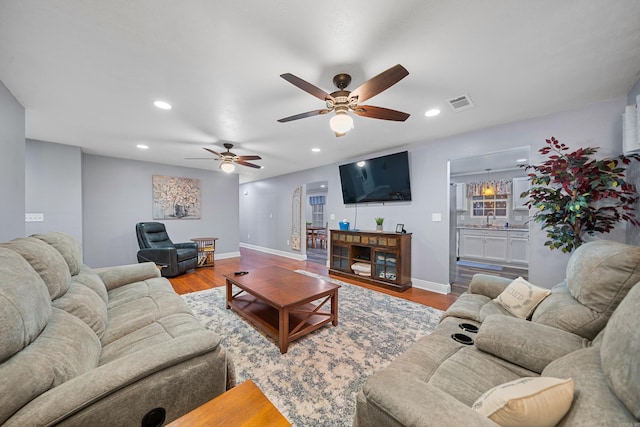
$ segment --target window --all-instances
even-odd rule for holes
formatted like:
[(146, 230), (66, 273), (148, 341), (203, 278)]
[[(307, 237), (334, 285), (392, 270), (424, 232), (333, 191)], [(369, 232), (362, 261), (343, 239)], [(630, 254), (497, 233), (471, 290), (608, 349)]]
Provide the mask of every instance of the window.
[(312, 205), (312, 225), (315, 227), (322, 227), (325, 225), (324, 222), (324, 204), (315, 204), (317, 205)]
[(486, 196), (472, 196), (472, 203), (473, 207), (472, 212), (472, 217), (484, 217), (489, 216), (494, 217), (507, 217), (508, 212), (507, 210), (508, 194), (496, 194), (498, 195)]

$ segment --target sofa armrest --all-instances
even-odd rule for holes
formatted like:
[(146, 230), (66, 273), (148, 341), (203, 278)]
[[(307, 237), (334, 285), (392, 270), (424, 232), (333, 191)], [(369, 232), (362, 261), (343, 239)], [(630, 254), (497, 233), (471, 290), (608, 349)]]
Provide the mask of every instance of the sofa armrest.
[(388, 372), (380, 371), (368, 379), (357, 397), (356, 411), (353, 426), (358, 427), (374, 426), (378, 427), (417, 426), (458, 426), (463, 427), (488, 426), (497, 427), (495, 423), (440, 389), (406, 372), (397, 371), (392, 369)]
[(589, 341), (579, 336), (560, 329), (514, 317), (502, 315), (489, 315), (482, 324), (475, 339), (476, 348), (480, 350), (535, 372), (540, 373), (552, 361), (574, 351), (589, 346)]
[[(210, 331), (202, 331), (174, 338), (170, 345), (160, 344), (132, 353), (93, 369), (58, 386), (49, 390), (30, 402), (8, 420), (8, 425), (14, 426), (29, 425), (52, 425), (63, 422), (82, 413), (91, 418), (103, 417), (100, 421), (86, 422), (76, 420), (72, 425), (116, 425), (125, 423), (129, 425), (140, 425), (142, 415), (159, 405), (170, 405), (173, 400), (191, 399), (196, 407), (225, 390), (226, 382), (223, 378), (217, 386), (218, 392), (202, 401), (202, 395), (197, 399), (189, 393), (184, 393), (193, 382), (192, 388), (201, 388), (196, 382), (203, 381), (202, 387), (215, 391), (217, 385), (208, 383), (215, 374), (210, 365), (215, 362), (216, 370), (227, 372), (226, 354), (220, 343), (220, 336)], [(167, 408), (167, 417), (173, 419), (177, 414)]]
[(101, 268), (93, 269), (100, 277), (104, 283), (108, 291), (130, 283), (161, 277), (160, 271), (153, 262), (145, 262), (147, 263), (134, 264)]
[(475, 274), (469, 284), (468, 292), (474, 294), (480, 294), (493, 299), (502, 293), (513, 280), (507, 278), (484, 274)]

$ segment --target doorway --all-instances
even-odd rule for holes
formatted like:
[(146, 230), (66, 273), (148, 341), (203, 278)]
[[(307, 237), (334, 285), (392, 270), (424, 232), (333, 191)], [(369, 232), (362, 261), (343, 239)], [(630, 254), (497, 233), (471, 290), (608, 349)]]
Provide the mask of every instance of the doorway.
[(306, 249), (307, 261), (316, 263), (326, 265), (328, 257), (327, 253), (328, 249), (328, 215), (326, 211), (326, 205), (328, 193), (328, 181), (318, 181), (306, 184), (305, 222), (306, 224)]
[(452, 293), (459, 294), (466, 291), (473, 275), (478, 273), (494, 275), (507, 278), (528, 277), (528, 209), (522, 205), (520, 197), (523, 179), (527, 184), (526, 171), (518, 165), (530, 163), (530, 146), (525, 146), (476, 156), (450, 159), (449, 163), (450, 203), (450, 281)]

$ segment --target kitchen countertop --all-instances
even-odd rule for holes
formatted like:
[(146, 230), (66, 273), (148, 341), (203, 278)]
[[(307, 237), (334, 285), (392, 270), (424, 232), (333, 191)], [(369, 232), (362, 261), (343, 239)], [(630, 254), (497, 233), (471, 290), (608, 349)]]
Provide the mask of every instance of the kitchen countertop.
[(487, 225), (457, 225), (457, 229), (473, 229), (492, 230), (496, 231), (497, 230), (503, 231), (505, 230), (520, 231), (524, 231), (528, 232), (529, 230), (528, 228), (520, 226), (511, 226), (507, 227), (503, 226), (493, 225), (485, 226)]

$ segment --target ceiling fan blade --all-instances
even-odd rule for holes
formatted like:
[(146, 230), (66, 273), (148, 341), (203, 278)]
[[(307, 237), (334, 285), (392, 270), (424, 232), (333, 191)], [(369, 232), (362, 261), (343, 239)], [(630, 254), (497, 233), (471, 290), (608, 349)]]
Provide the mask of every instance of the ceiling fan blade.
[(328, 99), (334, 100), (330, 94), (306, 81), (290, 73), (286, 73), (279, 76), (282, 78), (310, 94), (324, 101)]
[(261, 167), (261, 166), (251, 163), (240, 160), (235, 160), (235, 163), (245, 166), (252, 167), (252, 168), (256, 168), (260, 169)]
[(247, 155), (243, 156), (238, 156), (236, 157), (236, 161), (258, 160), (261, 160), (261, 157), (257, 155)]
[(410, 115), (410, 114), (395, 110), (380, 107), (364, 105), (357, 105), (353, 110), (354, 113), (360, 116), (371, 118), (395, 121), (405, 121)]
[(350, 98), (358, 97), (358, 102), (362, 102), (380, 93), (398, 82), (408, 75), (410, 73), (401, 65), (399, 64), (373, 77), (351, 92)]
[(212, 150), (205, 147), (203, 147), (203, 149), (217, 156), (218, 157), (222, 157), (222, 155), (221, 154), (217, 152)]
[(332, 110), (326, 109), (323, 109), (319, 110), (315, 110), (291, 116), (277, 120), (277, 121), (282, 123), (286, 122), (300, 119), (317, 115), (320, 115), (325, 114), (331, 111)]
[(335, 136), (337, 137), (341, 137), (346, 135), (346, 131), (345, 133), (335, 132)]

